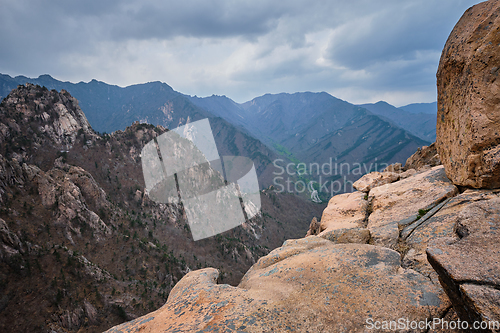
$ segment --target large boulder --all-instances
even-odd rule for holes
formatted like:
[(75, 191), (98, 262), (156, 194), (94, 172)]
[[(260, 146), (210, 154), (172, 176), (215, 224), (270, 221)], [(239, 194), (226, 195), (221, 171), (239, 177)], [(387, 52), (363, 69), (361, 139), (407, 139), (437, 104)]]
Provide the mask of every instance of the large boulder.
[(480, 3), (466, 11), (451, 33), (442, 52), (437, 75), (438, 102), (437, 137), (437, 149), (442, 162), (446, 169), (447, 176), (457, 185), (468, 186), (476, 188), (500, 188), (500, 81), (498, 77), (500, 70), (500, 54), (499, 50), (500, 40), (500, 1), (494, 0)]
[(216, 284), (218, 271), (210, 268), (188, 273), (171, 291), (167, 303), (158, 310), (135, 320), (112, 328), (108, 332), (287, 332), (365, 332), (400, 318), (422, 323), (429, 318), (442, 318), (446, 313), (449, 302), (439, 288), (428, 279), (414, 271), (400, 267), (400, 254), (390, 249), (364, 244), (335, 244), (314, 235), (303, 239), (288, 241), (282, 246), (261, 259), (247, 273), (238, 287)]

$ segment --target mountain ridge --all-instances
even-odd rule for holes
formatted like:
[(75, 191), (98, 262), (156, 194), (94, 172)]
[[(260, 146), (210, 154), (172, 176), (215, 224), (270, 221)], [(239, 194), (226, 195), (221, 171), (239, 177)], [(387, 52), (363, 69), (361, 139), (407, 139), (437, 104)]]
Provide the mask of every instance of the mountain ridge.
[(436, 103), (427, 103), (411, 104), (403, 107), (397, 108), (384, 101), (380, 101), (372, 104), (362, 104), (360, 106), (365, 108), (378, 115), (384, 119), (396, 125), (405, 129), (414, 135), (429, 142), (434, 142), (436, 138), (437, 105)]
[(398, 162), (403, 163), (419, 147), (431, 144), (411, 134), (393, 122), (363, 107), (354, 105), (325, 93), (304, 92), (298, 93), (265, 94), (241, 105), (225, 97), (213, 96), (206, 98), (190, 98), (199, 106), (239, 124), (260, 140), (269, 146), (290, 156), (296, 167), (302, 163), (307, 165), (328, 163), (338, 165), (350, 165), (347, 170), (342, 170), (343, 174), (307, 174), (304, 181), (320, 183), (329, 182), (330, 192), (326, 195), (319, 193), (322, 200), (327, 200), (332, 194), (333, 183), (338, 188), (338, 180), (342, 180), (343, 190), (360, 176), (352, 171), (359, 163), (372, 170), (371, 166), (377, 166), (381, 169), (386, 165)]
[[(93, 107), (99, 107), (99, 111), (103, 111), (103, 105), (110, 109), (108, 101), (119, 96), (129, 95), (138, 88), (151, 87), (159, 87), (171, 93), (175, 93), (176, 97), (183, 96), (204, 110), (209, 111), (210, 115), (205, 114), (202, 110), (196, 110), (206, 117), (218, 116), (244, 129), (242, 121), (244, 117), (248, 115), (248, 110), (258, 101), (267, 100), (285, 96), (291, 98), (309, 95), (325, 96), (337, 102), (352, 104), (337, 98), (325, 92), (306, 92), (267, 94), (256, 97), (249, 101), (242, 103), (238, 103), (226, 96), (213, 95), (206, 97), (191, 96), (176, 92), (168, 84), (158, 81), (136, 84), (125, 87), (121, 87), (117, 85), (111, 85), (95, 79), (85, 82), (72, 83), (68, 81), (62, 82), (45, 73), (37, 78), (30, 78), (21, 75), (14, 77), (4, 74), (0, 74), (1, 83), (0, 88), (0, 100), (13, 89), (15, 84), (23, 84), (28, 82), (59, 90), (64, 89), (75, 95), (80, 102), (84, 111)], [(436, 103), (415, 103), (397, 108), (385, 102), (381, 101), (376, 103), (361, 104), (360, 106), (368, 109), (378, 115), (386, 116), (375, 107), (381, 103), (385, 103), (388, 107), (396, 109), (405, 116), (422, 113), (427, 114), (434, 114), (438, 111), (434, 107)], [(109, 121), (102, 124), (99, 118), (93, 118), (97, 112), (88, 112), (91, 123), (95, 123), (95, 129), (101, 132), (110, 132), (122, 128), (136, 120), (160, 121), (157, 114), (157, 119), (151, 118), (143, 118), (130, 119), (126, 117), (117, 122), (115, 116)], [(93, 88), (100, 85), (106, 86), (110, 96), (99, 99), (99, 103), (91, 103), (82, 93), (83, 88), (87, 86)], [(409, 128), (407, 124), (419, 119), (413, 117), (411, 121), (405, 122), (397, 121), (393, 123), (427, 141), (431, 141), (428, 133), (422, 134)], [(171, 122), (160, 124), (166, 126), (179, 125), (181, 122)], [(131, 109), (124, 109), (112, 111), (130, 113)], [(112, 127), (104, 124), (113, 123)], [(120, 90), (123, 94), (117, 94)], [(294, 109), (288, 107), (287, 110)]]
[[(276, 174), (278, 168), (273, 165), (273, 161), (282, 161), (286, 164), (292, 163), (292, 169), (296, 169), (299, 164), (326, 163), (333, 160), (347, 164), (364, 163), (381, 166), (396, 162), (403, 163), (418, 147), (431, 144), (410, 134), (395, 124), (363, 108), (334, 97), (325, 92), (314, 92), (270, 94), (263, 95), (240, 105), (227, 97), (214, 95), (207, 98), (191, 97), (175, 91), (169, 85), (157, 81), (125, 87), (114, 86), (95, 80), (85, 83), (60, 82), (46, 74), (30, 81), (59, 89), (64, 89), (75, 95), (90, 122), (101, 132), (123, 129), (134, 121), (145, 122), (169, 128), (209, 117), (220, 154), (245, 156), (254, 159), (261, 188), (266, 188), (280, 181), (290, 181), (296, 184), (302, 178), (293, 171), (288, 172), (283, 179), (278, 180)], [(12, 78), (2, 75), (0, 85), (3, 89), (17, 80), (22, 82), (26, 77)], [(319, 175), (308, 175), (303, 182), (320, 182)], [(346, 182), (355, 181), (359, 176), (351, 173), (344, 178)], [(328, 200), (330, 192), (323, 193), (322, 200)], [(333, 182), (340, 176), (324, 177)], [(381, 144), (376, 147), (369, 142)]]
[[(167, 84), (157, 81), (129, 86), (124, 88), (110, 85), (93, 79), (88, 83), (79, 83), (61, 82), (48, 75), (43, 75), (36, 79), (29, 79), (30, 83), (46, 86), (48, 89), (65, 90), (76, 96), (83, 111), (95, 130), (102, 133), (108, 133), (124, 129), (135, 121), (144, 122), (169, 128), (174, 128), (187, 122), (209, 118), (213, 127), (214, 137), (220, 154), (245, 156), (254, 159), (261, 188), (266, 188), (272, 185), (273, 171), (271, 161), (279, 158), (278, 154), (267, 147), (241, 129), (235, 127), (227, 121), (208, 112), (191, 103), (184, 95), (175, 91)], [(10, 88), (9, 83), (26, 81), (26, 77), (22, 76), (14, 78), (3, 75), (0, 78), (1, 95), (5, 94)]]

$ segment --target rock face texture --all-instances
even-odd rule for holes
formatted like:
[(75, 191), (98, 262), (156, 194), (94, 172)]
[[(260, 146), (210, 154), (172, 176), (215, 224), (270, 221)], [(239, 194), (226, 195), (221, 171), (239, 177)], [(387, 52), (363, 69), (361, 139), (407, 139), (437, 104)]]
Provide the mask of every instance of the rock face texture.
[(498, 320), (500, 316), (500, 250), (497, 245), (500, 238), (500, 197), (492, 193), (482, 193), (483, 199), (469, 204), (461, 210), (457, 217), (458, 222), (456, 225), (458, 237), (452, 238), (439, 238), (432, 241), (427, 250), (429, 261), (438, 273), (447, 293), (452, 301), (459, 316), (468, 322)]
[(391, 183), (396, 181), (400, 179), (399, 173), (386, 171), (387, 172), (372, 172), (365, 175), (355, 182), (354, 181), (353, 187), (357, 190), (363, 192), (369, 192), (372, 188), (383, 185)]
[(436, 143), (433, 143), (429, 146), (425, 146), (420, 148), (411, 156), (407, 160), (403, 169), (406, 171), (413, 169), (417, 170), (421, 169), (426, 166), (434, 167), (441, 164), (440, 158), (436, 147)]
[(18, 236), (9, 229), (6, 223), (3, 219), (0, 219), (0, 260), (4, 260), (14, 255), (16, 255), (23, 251), (23, 247), (20, 241)]
[[(95, 139), (97, 136), (91, 127), (83, 112), (78, 105), (78, 101), (63, 89), (60, 93), (35, 86), (31, 84), (26, 84), (13, 91), (2, 101), (3, 116), (12, 120), (0, 123), (0, 143), (11, 143), (16, 147), (16, 142), (11, 142), (12, 138), (21, 133), (33, 140), (33, 147), (39, 149), (48, 144), (63, 150), (67, 150), (71, 148), (78, 135), (85, 134), (88, 140)], [(29, 154), (25, 153), (18, 158), (24, 158)], [(37, 124), (36, 129), (33, 123)]]
[(438, 102), (437, 137), (437, 149), (448, 176), (455, 184), (477, 188), (500, 188), (500, 82), (498, 78), (500, 71), (500, 33), (500, 1), (485, 1), (466, 11), (451, 33), (443, 50), (437, 74)]
[(368, 203), (363, 193), (359, 192), (354, 192), (352, 193), (347, 193), (334, 196), (330, 199), (327, 207), (323, 212), (320, 225), (320, 232), (331, 229), (348, 228), (354, 226), (358, 226), (363, 223), (366, 218)]
[(361, 244), (336, 244), (313, 235), (303, 239), (288, 241), (282, 246), (259, 260), (246, 274), (238, 287), (216, 284), (218, 273), (215, 269), (205, 269), (190, 273), (183, 278), (172, 291), (166, 304), (158, 310), (148, 315), (113, 328), (107, 332), (156, 332), (165, 330), (169, 332), (280, 332), (294, 331), (299, 332), (359, 332), (372, 323), (403, 317), (413, 321), (423, 321), (429, 317), (443, 317), (448, 304), (438, 287), (426, 278), (410, 269), (403, 269), (400, 265), (400, 254), (387, 248)]
[(405, 241), (405, 245), (409, 249), (406, 254), (403, 261), (405, 266), (410, 267), (431, 278), (437, 278), (436, 273), (427, 260), (426, 251), (429, 243), (435, 239), (446, 237), (451, 239), (458, 240), (459, 236), (456, 232), (456, 227), (460, 220), (460, 216), (461, 212), (474, 202), (490, 198), (490, 194), (479, 190), (468, 190), (452, 198), (447, 199), (427, 213), (414, 223), (404, 228), (401, 232), (401, 238)]
[[(437, 149), (448, 176), (455, 184), (474, 188), (493, 189), (500, 187), (500, 83), (498, 79), (500, 63), (500, 1), (487, 1), (479, 4), (466, 11), (451, 33), (442, 54), (437, 75), (438, 94)], [(406, 244), (413, 247), (414, 252), (407, 256), (408, 263), (418, 267), (423, 271), (431, 271), (423, 257), (424, 244), (427, 244), (427, 259), (439, 276), (440, 281), (460, 319), (469, 323), (497, 321), (497, 326), (483, 327), (485, 332), (500, 332), (500, 284), (499, 273), (500, 253), (498, 246), (500, 219), (500, 203), (497, 191), (467, 190), (447, 203), (440, 212), (426, 221), (406, 239)], [(442, 237), (429, 237), (438, 234)]]
[(361, 192), (356, 192), (352, 193), (347, 193), (335, 196), (331, 198), (326, 209), (323, 212), (320, 223), (314, 218), (305, 237), (312, 235), (317, 235), (323, 238), (331, 241), (335, 243), (355, 243), (366, 244), (370, 239), (370, 233), (366, 226), (366, 221), (368, 214), (368, 210), (369, 204), (367, 200), (367, 195)]
[(374, 244), (395, 248), (399, 237), (400, 229), (405, 227), (415, 222), (419, 217), (419, 211), (423, 210), (428, 211), (447, 198), (457, 194), (458, 190), (446, 177), (443, 166), (437, 166), (428, 171), (416, 175), (391, 184), (376, 187), (369, 192), (369, 198), (371, 201), (372, 212), (369, 217), (367, 228), (370, 230), (372, 239)]
[[(500, 191), (499, 170), (500, 146), (499, 87), (496, 79), (500, 55), (500, 1), (490, 1), (474, 7), (465, 14), (451, 35), (445, 48), (438, 73), (439, 96), (438, 143), (418, 150), (405, 164), (392, 164), (383, 172), (370, 173), (355, 183), (357, 191), (332, 197), (320, 220), (313, 219), (306, 237), (287, 241), (271, 252), (258, 252), (256, 240), (262, 236), (273, 237), (272, 224), (253, 224), (248, 224), (232, 237), (219, 236), (207, 241), (196, 257), (187, 241), (182, 212), (168, 206), (156, 206), (138, 184), (128, 181), (137, 178), (131, 165), (138, 164), (140, 147), (154, 138), (161, 129), (135, 124), (131, 130), (102, 137), (93, 132), (74, 99), (65, 92), (60, 93), (29, 85), (17, 89), (0, 106), (0, 331), (68, 331), (101, 330), (130, 319), (135, 319), (111, 328), (108, 332), (357, 332), (397, 330), (390, 323), (402, 318), (407, 322), (423, 323), (440, 319), (490, 323), (485, 332), (500, 332)], [(236, 287), (221, 283), (230, 271), (234, 274), (247, 262), (253, 264)], [(448, 332), (441, 326), (402, 326), (397, 332)], [(193, 256), (179, 256), (156, 239), (163, 236), (169, 245)], [(217, 266), (216, 256), (229, 257), (230, 266)], [(272, 193), (263, 191), (262, 196), (272, 198), (274, 208), (281, 202)], [(96, 154), (102, 158), (88, 162), (88, 157)], [(26, 318), (37, 323), (28, 327)], [(142, 315), (162, 305), (157, 311)]]
[(55, 218), (55, 224), (63, 229), (66, 237), (74, 245), (73, 236), (81, 237), (80, 227), (83, 224), (90, 228), (98, 241), (111, 234), (111, 229), (95, 212), (105, 208), (107, 210), (113, 206), (106, 198), (104, 190), (98, 186), (91, 174), (79, 167), (65, 165), (60, 162), (60, 168), (54, 168), (45, 173), (41, 170), (34, 179), (38, 186), (38, 191), (42, 199), (42, 203), (46, 208), (50, 209), (54, 208)]

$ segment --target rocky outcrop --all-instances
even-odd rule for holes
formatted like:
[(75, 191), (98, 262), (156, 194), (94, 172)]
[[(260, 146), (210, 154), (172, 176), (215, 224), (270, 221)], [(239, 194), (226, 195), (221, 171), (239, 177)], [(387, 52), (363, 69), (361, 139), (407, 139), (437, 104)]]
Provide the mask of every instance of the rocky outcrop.
[[(82, 134), (87, 135), (89, 140), (97, 138), (83, 112), (78, 105), (78, 101), (63, 89), (60, 93), (54, 90), (50, 91), (46, 88), (27, 83), (25, 86), (20, 86), (9, 94), (1, 103), (2, 109), (0, 131), (0, 142), (7, 142), (12, 146), (14, 137), (21, 133), (30, 137), (27, 142), (32, 141), (33, 147), (38, 148), (48, 144), (62, 150), (69, 150), (75, 141), (77, 135)], [(21, 156), (26, 157), (26, 153), (20, 152)], [(27, 141), (21, 143), (26, 146)]]
[[(0, 157), (0, 199), (12, 206), (1, 211), (7, 218), (0, 220), (0, 265), (4, 262), (21, 277), (30, 262), (35, 267), (35, 256), (19, 260), (20, 254), (28, 252), (34, 237), (14, 230), (21, 219), (18, 212), (22, 206), (38, 200), (38, 212), (50, 213), (54, 224), (66, 232), (64, 242), (72, 246), (81, 242), (82, 229), (88, 228), (98, 241), (80, 247), (86, 256), (52, 242), (50, 232), (38, 224), (31, 232), (42, 236), (48, 245), (41, 249), (49, 255), (38, 269), (48, 263), (57, 274), (50, 285), (61, 284), (62, 291), (48, 295), (54, 298), (52, 321), (55, 330), (76, 330), (89, 323), (105, 320), (103, 306), (114, 307), (122, 320), (129, 318), (138, 299), (144, 304), (147, 294), (174, 284), (174, 271), (183, 261), (182, 274), (188, 272), (172, 289), (163, 307), (144, 316), (112, 328), (108, 332), (284, 332), (356, 332), (377, 331), (372, 322), (386, 323), (403, 318), (412, 323), (438, 319), (487, 322), (500, 320), (500, 250), (496, 247), (500, 236), (500, 190), (466, 189), (459, 185), (475, 187), (495, 187), (498, 182), (496, 116), (496, 71), (489, 65), (499, 57), (491, 50), (500, 43), (493, 31), (496, 26), (499, 0), (479, 5), (468, 11), (451, 36), (444, 51), (438, 75), (440, 106), (438, 122), (442, 122), (437, 144), (422, 148), (409, 158), (404, 168), (398, 164), (388, 167), (384, 172), (368, 174), (356, 184), (357, 192), (332, 197), (320, 220), (313, 219), (307, 237), (286, 242), (253, 265), (236, 287), (219, 283), (226, 275), (220, 270), (203, 267), (196, 257), (177, 259), (153, 237), (161, 232), (163, 236), (174, 233), (170, 240), (183, 237), (181, 231), (174, 228), (160, 230), (160, 217), (168, 208), (161, 206), (137, 214), (133, 211), (153, 204), (141, 189), (130, 187), (126, 216), (118, 224), (105, 212), (111, 204), (103, 190), (86, 169), (66, 164), (62, 155), (45, 168), (26, 162), (31, 151), (15, 144), (21, 143), (19, 134), (13, 142), (11, 134), (28, 128), (22, 119), (33, 116), (21, 108), (14, 114), (12, 102), (0, 123), (1, 140), (10, 141), (8, 158)], [(43, 148), (41, 141), (56, 147), (72, 144), (74, 131), (86, 133), (84, 126), (78, 128), (67, 118), (37, 137), (31, 148)], [(242, 242), (231, 245), (237, 238), (216, 237), (221, 256), (231, 255), (237, 263), (241, 252), (253, 260), (253, 254)], [(121, 155), (121, 162), (106, 165), (107, 178), (121, 192), (121, 182), (109, 176), (129, 155)], [(66, 298), (64, 309), (59, 305), (70, 284), (78, 286), (83, 278), (84, 289)], [(30, 193), (23, 186), (36, 188), (39, 197), (13, 200), (15, 187), (22, 194)], [(92, 263), (107, 252), (123, 252), (106, 259), (106, 270)], [(0, 299), (0, 313), (12, 296), (20, 303), (19, 293), (10, 292)], [(5, 274), (4, 264), (0, 273), (0, 289), (16, 280)], [(107, 141), (105, 145), (107, 155), (119, 151), (119, 144)], [(400, 328), (404, 332), (439, 332), (426, 326), (420, 330), (409, 327)], [(98, 294), (98, 287), (111, 280), (105, 295)], [(42, 117), (29, 128), (40, 134)], [(70, 110), (66, 113), (56, 105), (52, 110), (63, 119)], [(131, 141), (127, 152), (136, 158), (134, 145)], [(138, 262), (140, 251), (147, 255), (143, 262)], [(209, 239), (202, 251), (210, 252)], [(135, 142), (133, 133), (125, 138)], [(143, 288), (142, 295), (132, 292)], [(185, 260), (196, 264), (188, 267)], [(478, 22), (468, 22), (472, 16)], [(499, 331), (496, 327), (484, 331)], [(439, 166), (441, 156), (445, 165)]]
[(422, 147), (417, 150), (414, 154), (407, 159), (403, 169), (405, 171), (413, 169), (416, 170), (420, 170), (426, 167), (432, 167), (436, 166), (441, 165), (441, 161), (436, 147), (436, 143), (432, 143), (431, 145)]
[(53, 315), (52, 318), (57, 325), (64, 328), (69, 330), (76, 331), (83, 326), (94, 325), (98, 323), (97, 315), (97, 311), (93, 305), (86, 300), (84, 300), (84, 304), (76, 309), (72, 311), (66, 310), (60, 315)]
[(387, 248), (360, 244), (335, 244), (314, 235), (303, 239), (287, 241), (284, 245), (259, 260), (247, 273), (238, 287), (216, 284), (218, 273), (216, 269), (205, 269), (189, 273), (173, 289), (166, 304), (158, 310), (148, 315), (113, 328), (107, 332), (154, 332), (166, 330), (170, 332), (219, 332), (228, 330), (242, 332), (282, 332), (286, 331), (307, 332), (363, 332), (373, 323), (403, 317), (413, 321), (423, 321), (427, 318), (444, 316), (448, 303), (437, 287), (421, 275), (410, 269), (403, 269), (400, 265), (400, 254)]
[[(466, 11), (451, 33), (442, 54), (437, 75), (438, 95), (437, 148), (447, 174), (454, 184), (468, 187), (493, 189), (500, 187), (500, 88), (498, 78), (500, 56), (498, 52), (500, 21), (500, 0), (480, 3)], [(492, 321), (500, 322), (499, 266), (500, 253), (496, 244), (499, 238), (500, 216), (498, 191), (468, 190), (451, 200), (433, 217), (424, 222), (418, 230), (409, 232), (406, 244), (414, 247), (414, 252), (406, 257), (409, 263), (435, 275), (428, 266), (429, 262), (439, 276), (440, 281), (460, 319), (471, 324), (476, 321), (487, 324)], [(500, 332), (500, 327), (482, 327), (485, 332)], [(427, 259), (422, 253), (427, 244)]]
[(4, 260), (9, 258), (14, 255), (19, 254), (22, 249), (22, 245), (20, 241), (18, 236), (10, 230), (6, 223), (3, 219), (0, 219), (0, 260)]
[(317, 235), (320, 231), (320, 223), (318, 222), (316, 217), (313, 217), (313, 218), (310, 224), (308, 232), (307, 231), (306, 236), (315, 235)]
[(455, 184), (477, 188), (500, 188), (500, 81), (498, 80), (500, 57), (498, 50), (500, 39), (498, 32), (500, 28), (500, 1), (494, 0), (481, 3), (467, 10), (450, 34), (442, 53), (437, 74), (438, 102), (437, 138), (436, 145), (448, 176)]
[(356, 190), (363, 192), (369, 192), (373, 188), (398, 181), (398, 180), (407, 178), (419, 173), (425, 172), (433, 167), (441, 165), (440, 158), (434, 142), (429, 146), (424, 146), (418, 149), (413, 155), (408, 158), (404, 167), (399, 163), (392, 164), (388, 166), (381, 172), (377, 172), (377, 171), (366, 174), (352, 184)]
[(455, 309), (462, 320), (470, 322), (500, 320), (500, 250), (497, 245), (500, 238), (500, 197), (495, 193), (475, 193), (475, 201), (468, 203), (456, 216), (456, 237), (439, 238), (432, 241), (427, 250), (429, 261), (438, 273), (444, 288), (452, 301)]
[(326, 209), (323, 212), (320, 223), (315, 217), (310, 225), (308, 232), (306, 233), (306, 237), (312, 235), (317, 235), (323, 238), (331, 241), (335, 243), (355, 243), (366, 244), (370, 239), (370, 233), (366, 226), (366, 219), (368, 215), (368, 206), (367, 195), (361, 192), (355, 192), (338, 195), (331, 198)]
[(401, 232), (401, 237), (407, 249), (403, 262), (405, 266), (410, 267), (434, 279), (438, 277), (428, 262), (426, 254), (426, 250), (430, 242), (436, 239), (445, 237), (457, 240), (460, 239), (456, 232), (456, 227), (460, 220), (460, 215), (462, 211), (468, 207), (471, 203), (489, 198), (491, 194), (480, 190), (468, 190), (452, 198), (447, 199), (433, 209), (424, 214), (414, 223), (404, 228)]
[(106, 198), (106, 195), (103, 189), (99, 187), (91, 175), (80, 167), (65, 165), (59, 160), (59, 167), (54, 168), (47, 172), (39, 171), (39, 174), (35, 177), (35, 181), (38, 185), (38, 191), (42, 200), (42, 204), (49, 209), (54, 209), (55, 218), (54, 225), (63, 229), (65, 237), (74, 245), (73, 236), (81, 237), (82, 230), (89, 229), (97, 241), (111, 234), (111, 229), (99, 216), (96, 212), (100, 210), (108, 210), (112, 206)]
[[(372, 188), (369, 193), (357, 192), (338, 195), (332, 198), (324, 211), (320, 222), (312, 221), (309, 233), (319, 235), (289, 241), (260, 260), (250, 269), (237, 287), (216, 284), (218, 273), (215, 269), (192, 272), (182, 279), (173, 290), (166, 304), (160, 309), (146, 316), (114, 328), (110, 332), (154, 331), (164, 329), (170, 332), (214, 331), (226, 329), (245, 332), (264, 332), (294, 330), (298, 332), (337, 332), (344, 331), (361, 332), (367, 330), (369, 323), (403, 317), (418, 321), (427, 318), (456, 318), (453, 311), (449, 311), (451, 304), (426, 258), (425, 251), (428, 242), (443, 235), (442, 229), (450, 236), (454, 234), (455, 219), (448, 218), (445, 228), (441, 227), (443, 217), (452, 213), (457, 201), (464, 203), (472, 198), (464, 196), (453, 203), (450, 198), (458, 194), (457, 188), (446, 178), (443, 167), (439, 166), (398, 181)], [(421, 307), (427, 308), (432, 312), (425, 314)]]
[(27, 165), (25, 162), (21, 165), (17, 159), (15, 158), (8, 159), (1, 155), (0, 156), (0, 203), (3, 204), (13, 194), (8, 193), (7, 189), (12, 186), (24, 186), (28, 182), (32, 181), (35, 176), (39, 172), (39, 168), (33, 165)]
[(369, 192), (369, 198), (372, 212), (369, 217), (367, 227), (370, 231), (373, 243), (395, 249), (399, 238), (400, 230), (410, 225), (419, 219), (419, 215), (422, 215), (422, 211), (428, 211), (447, 198), (457, 194), (458, 190), (446, 177), (443, 166), (437, 166), (426, 172), (418, 174), (412, 177), (404, 179), (394, 183), (376, 187)]
[[(151, 332), (164, 329), (169, 332), (216, 331), (268, 332), (277, 331), (317, 332), (366, 331), (370, 323), (403, 317), (411, 320), (440, 319), (451, 321), (464, 320), (472, 325), (474, 320), (499, 320), (498, 269), (495, 264), (500, 262), (494, 243), (499, 238), (500, 222), (500, 193), (490, 190), (468, 190), (462, 193), (447, 179), (443, 166), (427, 167), (414, 175), (389, 184), (374, 187), (368, 193), (360, 192), (338, 195), (332, 198), (324, 212), (320, 222), (312, 221), (310, 232), (318, 235), (285, 242), (282, 246), (261, 259), (250, 269), (237, 287), (217, 284), (218, 271), (211, 268), (188, 273), (173, 289), (166, 304), (155, 312), (112, 329), (108, 332)], [(440, 328), (429, 332), (446, 332)], [(431, 310), (426, 315), (421, 307)]]
[(370, 233), (366, 226), (366, 219), (368, 215), (368, 207), (367, 194), (360, 192), (348, 193), (335, 196), (331, 198), (326, 209), (323, 212), (320, 223), (315, 217), (310, 225), (308, 232), (306, 233), (306, 237), (312, 235), (317, 235), (323, 238), (331, 241), (335, 243), (354, 243), (365, 244), (369, 242), (370, 238)]

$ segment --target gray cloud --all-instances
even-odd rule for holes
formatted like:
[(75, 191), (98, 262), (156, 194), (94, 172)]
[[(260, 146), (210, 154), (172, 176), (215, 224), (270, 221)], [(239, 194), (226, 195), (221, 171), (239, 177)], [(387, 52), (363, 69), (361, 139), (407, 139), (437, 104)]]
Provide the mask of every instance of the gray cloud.
[(199, 0), (195, 1), (129, 0), (48, 1), (20, 0), (14, 1), (0, 0), (0, 72), (33, 76), (48, 73), (63, 80), (80, 81), (94, 78), (114, 84), (124, 85), (160, 79), (182, 92), (200, 95), (223, 94), (242, 102), (267, 92), (328, 91), (354, 102), (365, 102), (395, 96), (392, 102), (407, 103), (435, 99), (435, 73), (441, 50), (449, 33), (463, 12), (478, 1), (464, 0), (401, 0), (305, 1), (259, 1)]
[(443, 47), (447, 37), (463, 11), (463, 7), (457, 5), (457, 1), (395, 1), (391, 7), (381, 7), (376, 11), (361, 18), (355, 19), (339, 28), (340, 32), (330, 41), (329, 50), (329, 57), (340, 64), (355, 69), (364, 68), (378, 62), (384, 62), (402, 60), (414, 60), (418, 51), (439, 50)]

